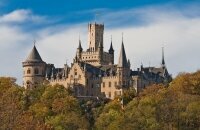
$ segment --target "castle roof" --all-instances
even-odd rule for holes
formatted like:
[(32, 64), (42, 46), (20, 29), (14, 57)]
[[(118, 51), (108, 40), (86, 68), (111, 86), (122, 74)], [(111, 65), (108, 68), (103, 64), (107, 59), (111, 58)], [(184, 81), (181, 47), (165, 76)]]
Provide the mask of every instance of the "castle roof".
[(125, 51), (123, 42), (122, 42), (120, 54), (118, 63), (118, 67), (128, 67), (128, 65), (126, 56), (126, 52)]
[(35, 46), (34, 44), (34, 46), (26, 60), (26, 62), (43, 62), (43, 61)]
[(99, 69), (99, 68), (87, 63), (82, 62), (80, 63), (81, 67), (85, 68), (87, 72), (89, 72), (93, 74), (98, 74), (103, 70)]
[(114, 51), (112, 43), (112, 42), (111, 40), (110, 50), (109, 48), (109, 53), (113, 53)]
[(78, 48), (81, 52), (83, 49), (81, 45), (81, 40), (79, 38), (79, 44)]

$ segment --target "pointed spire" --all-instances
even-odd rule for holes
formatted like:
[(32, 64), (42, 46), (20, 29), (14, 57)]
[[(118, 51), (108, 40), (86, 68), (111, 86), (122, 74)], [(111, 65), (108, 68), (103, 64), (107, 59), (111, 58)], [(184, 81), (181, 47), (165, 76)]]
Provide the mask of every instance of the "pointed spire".
[(26, 60), (26, 62), (43, 62), (43, 61), (40, 55), (37, 50), (36, 45), (35, 47), (35, 42), (34, 40), (34, 45), (29, 55)]
[(118, 63), (118, 67), (128, 67), (127, 58), (126, 59), (126, 54), (123, 41), (123, 36), (122, 38), (122, 42), (120, 54)]
[(80, 37), (79, 35), (79, 44), (78, 48), (80, 51), (84, 50), (82, 48)]
[(112, 34), (111, 37), (111, 43), (109, 51), (110, 54), (113, 54), (114, 52), (114, 51), (112, 43)]
[(164, 47), (162, 47), (162, 61), (161, 65), (164, 66), (165, 66), (165, 62), (164, 55)]

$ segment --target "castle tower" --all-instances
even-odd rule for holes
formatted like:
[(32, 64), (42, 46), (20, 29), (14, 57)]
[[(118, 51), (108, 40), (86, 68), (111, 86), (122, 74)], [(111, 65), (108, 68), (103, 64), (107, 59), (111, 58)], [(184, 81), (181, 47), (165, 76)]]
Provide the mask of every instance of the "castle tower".
[(121, 88), (127, 87), (129, 83), (130, 71), (130, 67), (128, 63), (125, 50), (124, 46), (123, 39), (122, 40), (121, 50), (120, 52), (118, 64), (117, 68), (119, 79), (119, 86), (123, 87)]
[(112, 43), (112, 36), (111, 38), (111, 43), (109, 51), (108, 51), (111, 56), (111, 63), (114, 64), (114, 51)]
[(103, 47), (103, 40), (104, 26), (103, 24), (99, 24), (93, 23), (95, 24), (88, 24), (88, 33), (89, 51), (95, 51), (95, 53), (98, 49), (99, 43), (101, 43)]
[(43, 61), (36, 48), (34, 44), (34, 46), (32, 50), (27, 58), (23, 63), (22, 61), (23, 67), (23, 86), (27, 89), (32, 89), (36, 87), (36, 85), (42, 83), (45, 78), (45, 73), (46, 63)]
[(79, 38), (79, 45), (77, 49), (77, 55), (76, 55), (79, 61), (81, 58), (81, 56), (83, 49), (81, 45), (81, 40)]

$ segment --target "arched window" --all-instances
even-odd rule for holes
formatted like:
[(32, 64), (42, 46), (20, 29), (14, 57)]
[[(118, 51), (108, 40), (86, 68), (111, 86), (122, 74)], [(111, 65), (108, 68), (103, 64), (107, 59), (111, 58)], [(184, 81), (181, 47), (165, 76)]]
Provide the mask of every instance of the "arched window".
[(35, 74), (39, 74), (39, 69), (37, 68), (35, 68), (34, 71)]
[(30, 74), (31, 72), (30, 67), (27, 71), (27, 74)]
[(31, 85), (31, 82), (29, 81), (26, 82), (27, 89), (30, 89)]

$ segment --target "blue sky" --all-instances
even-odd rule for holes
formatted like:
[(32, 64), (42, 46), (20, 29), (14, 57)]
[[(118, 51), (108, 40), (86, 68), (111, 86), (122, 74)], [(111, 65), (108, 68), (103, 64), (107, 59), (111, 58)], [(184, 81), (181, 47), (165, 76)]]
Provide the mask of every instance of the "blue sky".
[(115, 11), (123, 10), (132, 8), (136, 8), (148, 6), (157, 6), (166, 4), (170, 4), (180, 9), (182, 8), (184, 11), (184, 5), (190, 4), (193, 3), (198, 3), (199, 0), (116, 0), (64, 0), (58, 0), (58, 2), (54, 0), (19, 0), (21, 1), (15, 0), (0, 0), (2, 1), (2, 5), (0, 13), (2, 14), (12, 12), (13, 10), (20, 9), (28, 9), (35, 13), (35, 14), (45, 16), (51, 17), (55, 19), (57, 19), (56, 23), (77, 23), (94, 19), (96, 13), (102, 14), (107, 12), (103, 10), (105, 9)]
[[(19, 0), (21, 1), (15, 0), (1, 0), (5, 3), (2, 11), (9, 12), (16, 9), (23, 8), (27, 9), (27, 8), (32, 10), (38, 14), (43, 15), (65, 15), (66, 13), (70, 13), (78, 11), (86, 10), (90, 10), (100, 8), (106, 8), (119, 10), (120, 9), (137, 7), (149, 5), (162, 4), (168, 3), (170, 2), (174, 2), (174, 0), (125, 0), (127, 1), (121, 0), (116, 0), (118, 1), (112, 0), (66, 0), (60, 0), (56, 2), (54, 1), (56, 0), (33, 0), (35, 1), (27, 0)], [(191, 2), (191, 0), (180, 0), (174, 3), (181, 4), (182, 4), (186, 2)]]
[(110, 38), (112, 34), (115, 53), (115, 63), (117, 63), (118, 55), (121, 42), (121, 34), (124, 33), (124, 39), (127, 56), (130, 59), (133, 70), (140, 67), (141, 63), (145, 66), (160, 66), (161, 60), (161, 47), (165, 45), (165, 56), (168, 69), (174, 76), (181, 72), (192, 72), (198, 70), (200, 67), (200, 62), (199, 58), (200, 52), (200, 0), (57, 0), (0, 0), (0, 58), (1, 62), (0, 67), (0, 76), (10, 76), (17, 77), (19, 85), (22, 83), (22, 66), (21, 62), (24, 61), (32, 48), (34, 38), (37, 42), (36, 45), (44, 61), (48, 63), (53, 63), (57, 67), (63, 67), (63, 65), (66, 61), (71, 62), (75, 54), (79, 36), (80, 35), (84, 49), (87, 49), (87, 23), (95, 21), (95, 14), (99, 14), (96, 18), (96, 22), (105, 24), (104, 42), (105, 50), (108, 50), (110, 43)]

